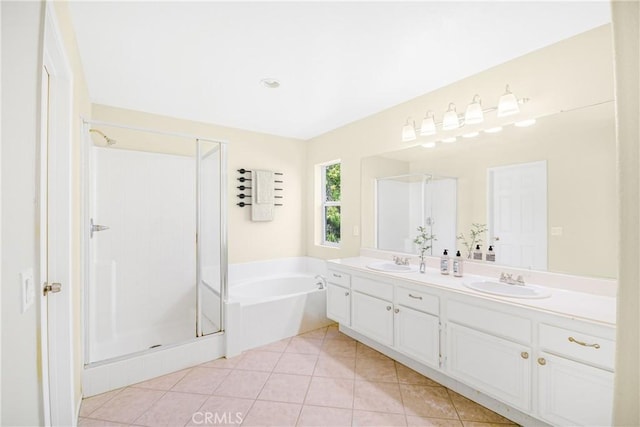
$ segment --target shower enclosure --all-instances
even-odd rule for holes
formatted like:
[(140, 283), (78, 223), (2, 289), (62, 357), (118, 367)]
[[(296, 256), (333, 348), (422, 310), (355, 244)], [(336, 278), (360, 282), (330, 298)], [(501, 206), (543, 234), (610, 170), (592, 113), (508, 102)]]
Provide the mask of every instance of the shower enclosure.
[(417, 226), (424, 226), (429, 234), (436, 236), (437, 240), (433, 240), (428, 255), (440, 255), (445, 248), (451, 250), (456, 247), (457, 197), (457, 179), (421, 173), (381, 178), (376, 178), (376, 245), (378, 249), (407, 253), (417, 253), (417, 248), (414, 242), (417, 234)]
[(85, 123), (85, 218), (86, 224), (84, 309), (85, 361), (88, 365), (166, 348), (223, 330), (223, 303), (226, 295), (225, 144), (217, 141), (176, 134), (170, 134), (94, 121)]

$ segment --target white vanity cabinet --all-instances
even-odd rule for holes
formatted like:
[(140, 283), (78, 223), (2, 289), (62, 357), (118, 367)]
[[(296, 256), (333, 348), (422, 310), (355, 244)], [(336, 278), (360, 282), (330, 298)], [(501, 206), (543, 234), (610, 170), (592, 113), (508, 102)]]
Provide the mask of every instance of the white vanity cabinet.
[(329, 270), (327, 281), (327, 290), (326, 294), (327, 302), (327, 317), (337, 322), (346, 326), (351, 326), (351, 303), (350, 274)]
[(352, 322), (351, 326), (354, 330), (367, 336), (387, 346), (393, 346), (394, 336), (393, 289), (393, 284), (369, 279), (364, 277), (354, 276), (352, 280)]
[(396, 350), (430, 367), (436, 368), (440, 367), (440, 332), (439, 309), (439, 297), (404, 286), (396, 286), (396, 302), (394, 310), (395, 320), (394, 340)]
[(483, 307), (450, 299), (447, 306), (447, 337), (446, 370), (449, 375), (474, 388), (526, 412), (530, 412), (532, 408), (531, 389), (531, 321), (523, 317), (498, 311), (491, 307)]
[(606, 338), (541, 323), (539, 331), (540, 350), (536, 360), (536, 368), (538, 379), (538, 410), (540, 418), (554, 425), (568, 426), (583, 425), (612, 425), (613, 368), (615, 349), (615, 342)]
[(341, 264), (335, 271), (329, 270), (327, 300), (327, 316), (339, 322), (343, 331), (357, 339), (373, 341), (376, 349), (434, 378), (444, 385), (469, 396), (475, 393), (483, 404), (525, 425), (537, 425), (543, 422), (550, 425), (567, 426), (611, 425), (615, 345), (615, 328), (612, 324), (594, 321), (513, 303), (509, 300), (495, 299), (444, 288), (451, 278), (444, 278), (439, 286), (409, 278), (379, 274)]

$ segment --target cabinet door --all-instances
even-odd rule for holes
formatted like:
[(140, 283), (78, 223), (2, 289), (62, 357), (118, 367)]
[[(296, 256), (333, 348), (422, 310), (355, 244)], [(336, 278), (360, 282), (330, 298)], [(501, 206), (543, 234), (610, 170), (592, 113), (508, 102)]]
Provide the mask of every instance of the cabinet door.
[(348, 326), (350, 326), (350, 290), (328, 282), (327, 287), (327, 317), (341, 324)]
[(419, 361), (435, 368), (439, 367), (439, 321), (438, 317), (409, 308), (403, 306), (399, 306), (393, 311), (396, 313), (395, 320), (395, 346), (397, 350)]
[(554, 425), (569, 426), (607, 426), (612, 425), (613, 376), (611, 372), (548, 354), (542, 353), (537, 361), (537, 367), (539, 383), (538, 390), (539, 411), (540, 417)]
[(447, 327), (447, 355), (446, 366), (450, 375), (476, 389), (517, 408), (529, 412), (531, 407), (531, 367), (530, 348), (525, 346), (453, 323), (449, 323)]
[(393, 346), (393, 305), (391, 302), (377, 298), (354, 291), (352, 295), (352, 328), (357, 331), (373, 339), (382, 344), (389, 346)]

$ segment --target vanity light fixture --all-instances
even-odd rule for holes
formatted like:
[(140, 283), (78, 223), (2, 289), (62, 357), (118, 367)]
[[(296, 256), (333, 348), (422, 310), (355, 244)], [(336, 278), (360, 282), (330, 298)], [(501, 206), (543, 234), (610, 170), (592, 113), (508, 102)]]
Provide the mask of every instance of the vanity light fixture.
[(447, 137), (449, 138), (445, 138), (441, 141), (444, 143), (453, 143), (457, 141), (456, 137)]
[(450, 103), (448, 109), (445, 113), (443, 117), (442, 129), (446, 131), (447, 130), (451, 130), (456, 129), (460, 127), (460, 121), (457, 113), (456, 108), (454, 103)]
[(515, 95), (511, 91), (509, 85), (507, 84), (505, 89), (505, 93), (501, 96), (498, 103), (497, 117), (503, 117), (519, 113), (520, 111), (519, 106), (519, 102)]
[(420, 131), (420, 135), (425, 136), (434, 135), (436, 132), (435, 114), (431, 111), (428, 111), (425, 116), (422, 122)]
[(527, 127), (532, 125), (536, 123), (536, 119), (529, 119), (517, 122), (516, 122), (513, 124), (517, 127)]
[(484, 130), (485, 133), (497, 133), (502, 131), (504, 129), (500, 126), (496, 127), (494, 127)]
[(415, 123), (412, 119), (410, 123), (410, 118), (407, 118), (407, 120), (405, 124), (402, 129), (402, 141), (404, 142), (408, 142), (412, 141), (416, 139)]
[(481, 102), (480, 96), (476, 94), (473, 98), (471, 103), (467, 106), (464, 118), (465, 125), (478, 124), (484, 122), (484, 115), (482, 107)]
[(463, 138), (473, 138), (479, 135), (479, 132), (477, 131), (473, 131), (475, 132), (470, 132), (462, 135)]
[(421, 145), (421, 146), (425, 148), (434, 148), (436, 146), (436, 142), (428, 142)]

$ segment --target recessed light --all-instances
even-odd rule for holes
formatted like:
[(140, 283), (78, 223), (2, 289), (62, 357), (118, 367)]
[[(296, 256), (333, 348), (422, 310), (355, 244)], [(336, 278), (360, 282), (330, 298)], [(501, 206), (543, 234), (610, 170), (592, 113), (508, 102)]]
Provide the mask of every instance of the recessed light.
[(517, 122), (516, 122), (513, 124), (517, 127), (527, 127), (532, 125), (536, 123), (536, 119), (529, 119)]
[(467, 133), (462, 135), (463, 138), (471, 138), (475, 137), (479, 135), (479, 132), (476, 131), (474, 132)]
[(422, 147), (427, 148), (434, 148), (436, 146), (436, 142), (428, 142), (423, 144), (422, 143)]
[(495, 127), (484, 130), (485, 133), (497, 133), (503, 130), (504, 129), (500, 126), (496, 127)]
[(448, 137), (450, 138), (445, 138), (441, 141), (444, 143), (452, 143), (457, 141), (456, 137)]
[(265, 78), (260, 81), (263, 86), (267, 88), (274, 89), (279, 87), (280, 86), (280, 82), (276, 79), (270, 78)]

